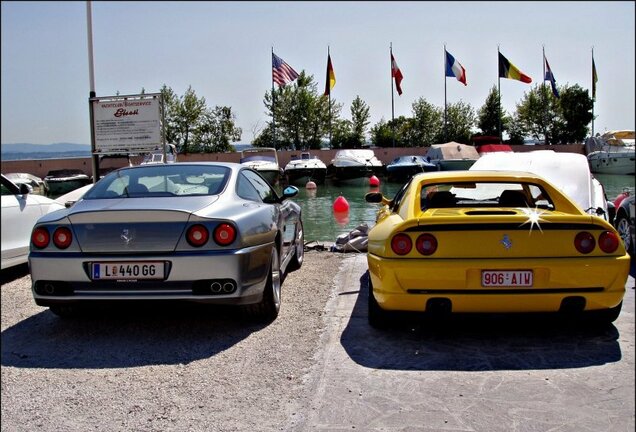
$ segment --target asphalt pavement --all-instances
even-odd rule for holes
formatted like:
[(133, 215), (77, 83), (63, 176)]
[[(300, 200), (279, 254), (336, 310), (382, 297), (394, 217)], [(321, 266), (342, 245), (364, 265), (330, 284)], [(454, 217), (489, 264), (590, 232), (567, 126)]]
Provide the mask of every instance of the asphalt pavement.
[(500, 317), (462, 318), (443, 323), (408, 320), (388, 330), (375, 330), (367, 323), (367, 301), (368, 279), (366, 254), (345, 259), (336, 278), (336, 291), (327, 308), (327, 325), (314, 367), (306, 379), (307, 399), (304, 411), (288, 429), (295, 431), (514, 431), (633, 431), (635, 411), (634, 354), (634, 271), (628, 279), (622, 313), (613, 325), (597, 328), (566, 323), (543, 317)]

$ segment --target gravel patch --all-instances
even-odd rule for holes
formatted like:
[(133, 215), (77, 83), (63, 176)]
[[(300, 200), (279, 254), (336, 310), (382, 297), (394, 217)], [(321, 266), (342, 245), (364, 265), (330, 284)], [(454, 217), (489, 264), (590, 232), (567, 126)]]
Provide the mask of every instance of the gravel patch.
[(334, 279), (345, 255), (323, 252), (308, 251), (301, 270), (288, 275), (283, 285), (283, 301), (279, 317), (268, 326), (246, 322), (231, 308), (190, 305), (179, 307), (149, 307), (133, 311), (127, 308), (105, 309), (85, 317), (63, 321), (46, 309), (35, 305), (30, 292), (30, 278), (24, 267), (15, 272), (3, 272), (1, 292), (2, 341), (1, 374), (1, 430), (6, 432), (41, 431), (270, 431), (288, 430), (303, 405), (303, 381), (314, 363), (325, 324), (325, 306), (334, 292)]

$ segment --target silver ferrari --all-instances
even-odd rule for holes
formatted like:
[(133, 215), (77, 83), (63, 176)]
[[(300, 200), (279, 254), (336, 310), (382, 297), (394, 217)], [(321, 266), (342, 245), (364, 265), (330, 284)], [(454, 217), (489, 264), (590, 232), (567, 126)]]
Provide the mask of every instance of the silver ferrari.
[(73, 205), (40, 218), (32, 231), (29, 258), (33, 296), (37, 305), (49, 307), (58, 316), (71, 316), (83, 305), (102, 301), (157, 300), (173, 300), (238, 305), (251, 317), (263, 321), (272, 321), (278, 316), (281, 302), (281, 286), (285, 273), (301, 268), (304, 254), (304, 238), (300, 207), (288, 198), (295, 196), (299, 190), (291, 185), (280, 196), (260, 174), (241, 164), (198, 162), (148, 165), (122, 168), (103, 177)]

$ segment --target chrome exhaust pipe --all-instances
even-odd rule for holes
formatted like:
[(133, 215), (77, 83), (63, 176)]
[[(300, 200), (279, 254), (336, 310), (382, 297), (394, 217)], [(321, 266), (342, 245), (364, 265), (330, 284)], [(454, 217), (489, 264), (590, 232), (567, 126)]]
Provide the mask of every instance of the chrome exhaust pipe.
[(234, 286), (231, 282), (227, 282), (223, 285), (223, 289), (225, 293), (229, 293), (233, 291), (234, 291), (235, 287)]
[(221, 292), (222, 288), (222, 285), (218, 282), (214, 282), (210, 285), (210, 289), (213, 293), (217, 293)]

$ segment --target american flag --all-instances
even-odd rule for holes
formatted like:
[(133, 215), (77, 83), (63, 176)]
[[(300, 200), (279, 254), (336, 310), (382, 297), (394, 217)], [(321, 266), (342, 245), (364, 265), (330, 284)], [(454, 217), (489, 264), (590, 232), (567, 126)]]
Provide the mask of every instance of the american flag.
[(279, 86), (283, 86), (290, 82), (294, 81), (299, 75), (295, 70), (279, 57), (272, 53), (273, 81), (279, 85)]

